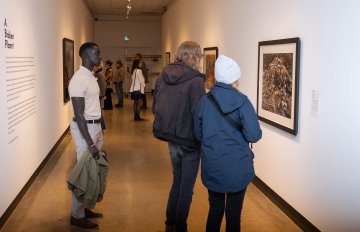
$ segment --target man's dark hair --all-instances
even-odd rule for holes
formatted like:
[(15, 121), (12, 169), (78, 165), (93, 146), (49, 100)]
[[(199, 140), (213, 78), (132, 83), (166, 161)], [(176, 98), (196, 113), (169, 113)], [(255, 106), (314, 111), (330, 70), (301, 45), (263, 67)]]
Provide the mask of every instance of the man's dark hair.
[(92, 42), (87, 42), (83, 44), (80, 46), (79, 52), (79, 56), (82, 57), (83, 57), (85, 51), (89, 49), (89, 48), (93, 48), (94, 46), (98, 46), (96, 43)]
[(114, 63), (110, 60), (106, 60), (105, 63), (111, 67), (113, 64)]

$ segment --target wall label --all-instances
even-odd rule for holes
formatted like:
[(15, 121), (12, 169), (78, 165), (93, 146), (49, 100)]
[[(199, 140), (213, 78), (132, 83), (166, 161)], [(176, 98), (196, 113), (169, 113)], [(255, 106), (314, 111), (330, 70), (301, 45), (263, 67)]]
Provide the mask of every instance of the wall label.
[(14, 49), (15, 44), (14, 41), (15, 36), (11, 32), (8, 28), (7, 30), (7, 22), (5, 17), (4, 25), (5, 41), (5, 48), (10, 49)]

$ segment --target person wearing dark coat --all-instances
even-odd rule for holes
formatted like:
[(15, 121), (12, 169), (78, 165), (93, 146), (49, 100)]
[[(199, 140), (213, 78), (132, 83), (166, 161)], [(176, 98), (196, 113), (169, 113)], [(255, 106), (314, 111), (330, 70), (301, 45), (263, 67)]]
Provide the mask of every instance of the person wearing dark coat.
[(111, 60), (106, 60), (105, 63), (105, 70), (106, 88), (106, 97), (104, 101), (104, 110), (113, 110), (112, 97), (113, 88), (112, 90), (113, 79), (113, 71), (112, 67), (113, 63)]
[[(216, 84), (211, 88), (210, 92), (212, 99), (208, 96), (203, 96), (200, 100), (196, 111), (194, 125), (194, 133), (196, 138), (201, 141), (201, 174), (202, 182), (208, 190), (210, 208), (209, 209), (206, 230), (207, 232), (220, 231), (221, 224), (224, 212), (226, 216), (226, 231), (240, 232), (241, 214), (246, 188), (255, 175), (253, 162), (254, 156), (252, 151), (249, 146), (249, 143), (254, 143), (261, 139), (262, 133), (255, 110), (247, 96), (239, 92), (239, 80), (241, 73), (240, 68), (236, 62), (230, 58), (222, 55), (215, 61), (215, 74)], [(224, 117), (225, 114), (232, 119), (233, 124), (229, 123)]]
[(177, 60), (173, 63), (167, 65), (163, 70), (156, 83), (153, 99), (153, 105), (152, 109), (154, 114), (153, 132), (155, 137), (168, 142), (173, 174), (173, 181), (168, 200), (166, 214), (166, 232), (183, 232), (187, 231), (187, 220), (191, 204), (194, 186), (199, 168), (200, 156), (200, 143), (195, 139), (193, 123), (196, 106), (199, 100), (205, 93), (205, 76), (198, 71), (202, 56), (200, 47), (196, 42), (186, 41), (181, 44), (178, 49)]

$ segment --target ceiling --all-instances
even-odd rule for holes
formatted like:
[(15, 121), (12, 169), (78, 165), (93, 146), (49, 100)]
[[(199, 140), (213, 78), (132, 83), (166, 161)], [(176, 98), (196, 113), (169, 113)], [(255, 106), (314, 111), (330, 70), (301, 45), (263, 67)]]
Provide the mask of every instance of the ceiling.
[(171, 3), (176, 0), (129, 0), (113, 0), (84, 0), (85, 4), (87, 5), (94, 16), (99, 15), (113, 15), (126, 17), (127, 13), (127, 6), (130, 2), (131, 9), (129, 17), (134, 16), (158, 16), (163, 14)]

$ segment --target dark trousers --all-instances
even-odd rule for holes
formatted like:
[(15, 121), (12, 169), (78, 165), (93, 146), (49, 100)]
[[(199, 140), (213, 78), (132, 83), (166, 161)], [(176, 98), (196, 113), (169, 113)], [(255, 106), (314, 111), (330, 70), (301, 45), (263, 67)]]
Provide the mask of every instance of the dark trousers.
[(147, 102), (146, 97), (146, 93), (144, 94), (142, 94), (142, 101), (143, 99), (142, 104), (142, 108), (147, 108)]
[(192, 200), (193, 190), (197, 175), (199, 167), (200, 159), (200, 151), (189, 147), (169, 142), (169, 147), (171, 159), (173, 175), (173, 181), (171, 189), (169, 195), (166, 213), (166, 225), (175, 226), (176, 232), (183, 232), (187, 231), (187, 220)]
[(226, 223), (226, 232), (240, 232), (241, 230), (240, 223), (241, 225), (241, 213), (244, 199), (245, 195), (246, 189), (238, 192), (232, 193), (219, 193), (208, 190), (209, 198), (209, 202), (210, 206), (208, 216), (206, 227), (206, 232), (219, 232), (220, 230), (222, 219), (225, 211)]
[(119, 82), (114, 82), (114, 84), (116, 91), (118, 99), (117, 107), (118, 106), (123, 106), (123, 82), (121, 81)]
[(112, 110), (113, 108), (112, 101), (112, 97), (111, 95), (113, 91), (112, 88), (107, 88), (106, 91), (106, 95), (105, 93), (106, 99), (104, 101), (104, 110)]

